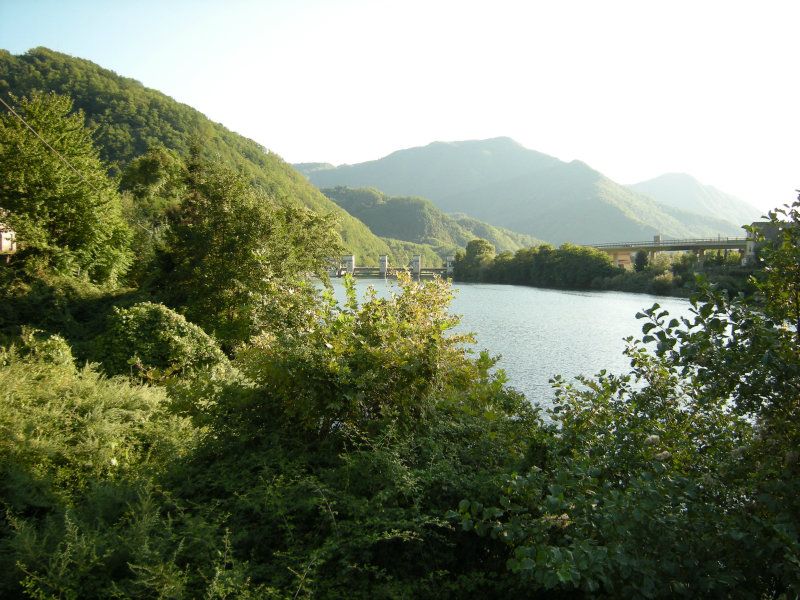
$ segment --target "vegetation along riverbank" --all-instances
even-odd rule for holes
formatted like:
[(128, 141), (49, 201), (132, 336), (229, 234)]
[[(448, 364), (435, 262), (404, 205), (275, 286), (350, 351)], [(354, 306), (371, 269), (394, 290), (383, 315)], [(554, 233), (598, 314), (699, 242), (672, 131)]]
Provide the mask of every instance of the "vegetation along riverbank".
[[(208, 148), (202, 136), (177, 151), (156, 143), (141, 149), (120, 130), (108, 129), (115, 144), (132, 152), (110, 171), (69, 97), (35, 91), (13, 99), (16, 114), (0, 113), (0, 204), (4, 226), (15, 233), (17, 246), (0, 265), (0, 592), (3, 598), (278, 598), (794, 597), (800, 593), (800, 267), (800, 202), (770, 215), (780, 234), (762, 253), (763, 269), (749, 300), (700, 284), (692, 299), (693, 317), (677, 321), (656, 306), (641, 313), (643, 338), (629, 340), (630, 373), (620, 376), (600, 373), (577, 384), (556, 378), (557, 398), (547, 419), (492, 369), (492, 357), (468, 353), (466, 338), (449, 332), (458, 320), (447, 311), (452, 290), (441, 280), (417, 283), (401, 277), (399, 294), (357, 299), (352, 287), (343, 306), (309, 282), (308, 274), (326, 277), (327, 257), (342, 254), (342, 235), (361, 231), (307, 205), (322, 200), (288, 175), (285, 164), (251, 146), (251, 170), (233, 168)], [(588, 250), (541, 248), (491, 260), (491, 265), (536, 265), (551, 284), (567, 287), (621, 275)], [(484, 267), (479, 247), (468, 248), (458, 268)], [(24, 123), (50, 141), (46, 148)], [(300, 203), (290, 191), (308, 193)]]
[(710, 283), (732, 295), (743, 294), (749, 296), (758, 290), (753, 280), (764, 276), (759, 264), (743, 265), (741, 254), (719, 252), (706, 254), (701, 261), (691, 253), (660, 253), (651, 258), (644, 252), (636, 253), (632, 270), (615, 266), (609, 254), (596, 248), (565, 243), (558, 247), (544, 244), (511, 252), (507, 251), (496, 253), (494, 245), (483, 239), (476, 239), (469, 242), (464, 250), (455, 254), (453, 278), (457, 281), (499, 283), (572, 290), (606, 290), (686, 297), (699, 290), (700, 285)]

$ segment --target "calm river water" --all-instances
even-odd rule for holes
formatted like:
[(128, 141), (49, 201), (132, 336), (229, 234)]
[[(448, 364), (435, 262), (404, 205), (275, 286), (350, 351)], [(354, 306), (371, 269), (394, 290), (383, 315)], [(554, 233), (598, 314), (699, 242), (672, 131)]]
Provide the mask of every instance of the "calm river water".
[[(570, 378), (580, 374), (591, 375), (603, 369), (617, 373), (627, 372), (630, 362), (622, 353), (626, 336), (640, 336), (643, 321), (635, 319), (635, 314), (657, 302), (675, 317), (688, 316), (690, 304), (683, 299), (614, 292), (569, 292), (518, 286), (462, 283), (454, 285), (456, 296), (450, 311), (461, 316), (459, 330), (475, 332), (477, 340), (476, 350), (487, 349), (493, 355), (502, 355), (497, 367), (505, 370), (511, 386), (524, 393), (531, 402), (549, 406), (553, 393), (548, 381), (555, 373)], [(370, 284), (383, 296), (394, 287), (391, 281), (358, 279), (359, 298)], [(344, 298), (342, 283), (335, 279), (334, 288), (338, 299)]]

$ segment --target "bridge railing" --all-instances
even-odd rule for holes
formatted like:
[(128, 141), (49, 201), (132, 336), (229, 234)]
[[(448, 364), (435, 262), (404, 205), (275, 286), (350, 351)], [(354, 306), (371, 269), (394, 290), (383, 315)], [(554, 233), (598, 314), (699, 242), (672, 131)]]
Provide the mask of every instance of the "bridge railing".
[(718, 244), (736, 242), (745, 242), (749, 239), (746, 237), (716, 237), (714, 238), (699, 238), (677, 239), (665, 239), (658, 242), (650, 240), (648, 241), (611, 243), (597, 244), (590, 246), (598, 249), (607, 248), (649, 247), (656, 248), (666, 246), (683, 245), (696, 244), (694, 245), (712, 244), (716, 243)]

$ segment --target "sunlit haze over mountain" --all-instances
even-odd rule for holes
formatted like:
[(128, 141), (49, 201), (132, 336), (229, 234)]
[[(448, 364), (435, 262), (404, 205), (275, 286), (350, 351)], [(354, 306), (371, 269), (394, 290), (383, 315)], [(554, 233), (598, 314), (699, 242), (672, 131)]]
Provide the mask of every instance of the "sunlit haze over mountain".
[(282, 1), (58, 2), (1, 0), (0, 5), (0, 47), (18, 55), (38, 45), (87, 59), (166, 93), (281, 155), (288, 162), (322, 161), (338, 164), (377, 159), (399, 149), (443, 141), (509, 136), (525, 146), (567, 160), (580, 159), (622, 184), (635, 183), (670, 172), (685, 173), (765, 209), (793, 200), (800, 185), (800, 125), (796, 105), (799, 92), (796, 45), (800, 6), (794, 2), (709, 2), (566, 1), (562, 2)]

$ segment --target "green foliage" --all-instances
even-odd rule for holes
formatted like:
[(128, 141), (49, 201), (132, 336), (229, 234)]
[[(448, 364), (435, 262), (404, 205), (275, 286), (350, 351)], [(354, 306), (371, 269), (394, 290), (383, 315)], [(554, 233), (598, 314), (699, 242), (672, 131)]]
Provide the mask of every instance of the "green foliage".
[(633, 265), (636, 272), (643, 272), (648, 265), (648, 254), (643, 251), (638, 251), (635, 256)]
[(617, 272), (607, 254), (594, 248), (565, 244), (556, 249), (549, 245), (543, 245), (517, 251), (513, 256), (509, 253), (502, 253), (495, 258), (493, 251), (483, 240), (475, 240), (471, 249), (469, 245), (465, 254), (456, 256), (454, 275), (455, 280), (507, 283), (570, 289), (590, 289), (598, 280), (612, 275)]
[(90, 131), (84, 127), (84, 114), (72, 112), (72, 102), (62, 95), (33, 93), (30, 98), (19, 99), (11, 95), (11, 102), (17, 106), (16, 111), (61, 157), (57, 155), (10, 112), (0, 114), (0, 172), (3, 182), (0, 186), (0, 210), (6, 223), (15, 230), (20, 251), (13, 261), (23, 263), (31, 273), (43, 269), (76, 276), (83, 276), (94, 282), (115, 282), (130, 264), (129, 240), (130, 232), (121, 217), (119, 197), (92, 143)]
[(422, 425), (455, 371), (464, 364), (463, 338), (445, 336), (446, 332), (457, 321), (445, 311), (450, 299), (449, 287), (440, 280), (416, 284), (407, 276), (398, 279), (400, 292), (387, 299), (379, 299), (373, 290), (362, 306), (357, 304), (353, 282), (348, 280), (348, 303), (344, 310), (340, 310), (331, 296), (318, 309), (307, 330), (287, 331), (283, 335), (263, 337), (238, 355), (237, 363), (252, 379), (269, 383), (274, 393), (283, 400), (285, 412), (307, 427), (325, 434), (343, 426), (356, 431), (368, 431), (373, 422), (390, 422), (402, 428)]
[(709, 253), (701, 264), (692, 253), (677, 254), (659, 253), (650, 262), (644, 252), (637, 253), (632, 271), (613, 266), (610, 256), (601, 250), (590, 247), (565, 244), (558, 248), (543, 244), (536, 247), (519, 250), (515, 253), (502, 252), (492, 259), (487, 247), (481, 247), (481, 259), (469, 258), (462, 252), (456, 254), (454, 278), (461, 281), (480, 281), (561, 289), (595, 290), (615, 290), (640, 293), (686, 296), (697, 289), (696, 274), (701, 272), (708, 282), (712, 283), (734, 295), (740, 293), (751, 295), (756, 289), (752, 281), (753, 268), (741, 266), (739, 253)]
[(796, 330), (800, 343), (800, 194), (797, 201), (792, 206), (787, 205), (768, 213), (769, 222), (776, 231), (775, 241), (766, 245), (760, 251), (760, 259), (765, 263), (764, 278), (759, 287), (765, 301), (768, 314), (774, 318), (784, 321)]
[(487, 280), (490, 276), (486, 272), (491, 267), (495, 254), (495, 248), (488, 240), (480, 239), (474, 239), (469, 242), (466, 247), (465, 252), (460, 252), (456, 254), (455, 258), (453, 275), (456, 280), (479, 281)]
[(145, 302), (123, 309), (115, 308), (105, 331), (96, 341), (95, 355), (108, 374), (130, 374), (151, 380), (167, 377), (179, 377), (201, 368), (227, 365), (228, 361), (216, 343), (199, 327), (189, 322), (181, 315), (162, 305)]
[(277, 206), (239, 175), (218, 164), (195, 160), (190, 167), (186, 186), (188, 194), (172, 217), (161, 259), (161, 269), (152, 285), (169, 304), (184, 311), (189, 320), (200, 325), (229, 348), (264, 327), (292, 327), (304, 320), (306, 308), (313, 299), (313, 288), (306, 280), (311, 273), (324, 278), (328, 257), (337, 256), (340, 250), (339, 241), (330, 217), (322, 216), (292, 204)]
[(180, 476), (179, 494), (226, 514), (234, 554), (249, 559), (253, 583), (270, 585), (296, 597), (412, 597), (431, 598), (520, 594), (520, 585), (503, 577), (505, 554), (503, 546), (477, 543), (444, 517), (466, 490), (479, 497), (492, 490), (502, 476), (528, 461), (539, 419), (523, 397), (504, 388), (502, 378), (488, 374), (493, 362), (484, 356), (472, 361), (459, 339), (444, 336), (454, 319), (444, 312), (450, 292), (443, 282), (417, 283), (400, 281), (401, 294), (383, 300), (370, 293), (359, 305), (351, 286), (346, 307), (321, 304), (305, 330), (260, 337), (237, 355), (236, 364), (253, 383), (207, 383), (185, 393), (206, 398), (207, 402), (188, 402), (209, 432), (205, 446)]
[(168, 209), (176, 207), (180, 202), (186, 191), (186, 167), (182, 159), (174, 152), (159, 146), (148, 149), (146, 153), (133, 160), (124, 170), (120, 179), (120, 190), (131, 194), (135, 200), (136, 215), (143, 224), (154, 226), (163, 220)]
[(16, 341), (26, 328), (33, 328), (61, 336), (68, 341), (76, 357), (80, 360), (86, 360), (92, 339), (101, 333), (106, 325), (106, 317), (116, 304), (130, 304), (133, 293), (130, 289), (110, 289), (107, 285), (99, 286), (85, 280), (53, 273), (44, 273), (40, 276), (22, 275), (12, 268), (0, 269), (0, 339), (10, 343)]
[(154, 506), (152, 493), (146, 491), (148, 481), (191, 450), (197, 435), (187, 419), (169, 415), (164, 391), (132, 385), (125, 381), (104, 379), (89, 367), (79, 369), (68, 358), (68, 348), (62, 340), (28, 334), (23, 347), (0, 351), (0, 387), (3, 391), (0, 421), (0, 500), (4, 509), (0, 527), (0, 596), (22, 597), (22, 588), (32, 597), (108, 597), (118, 585), (121, 592), (146, 554), (161, 548), (157, 569), (170, 569), (168, 556), (177, 548), (168, 537), (169, 521), (158, 515), (169, 505)]
[(148, 152), (132, 161), (123, 171), (120, 178), (120, 187), (122, 194), (123, 212), (127, 221), (133, 225), (132, 247), (137, 249), (134, 262), (127, 278), (129, 285), (140, 285), (145, 282), (154, 264), (158, 248), (163, 246), (169, 215), (177, 209), (186, 193), (187, 168), (183, 160), (173, 151), (158, 146), (151, 148)]
[(390, 197), (373, 188), (356, 189), (343, 187), (322, 190), (325, 195), (367, 225), (375, 234), (385, 238), (403, 240), (437, 247), (442, 259), (454, 254), (457, 249), (463, 247), (471, 240), (477, 237), (485, 238), (501, 250), (514, 250), (539, 243), (535, 238), (493, 226), (465, 216), (458, 217), (446, 214), (425, 198), (415, 197)]
[[(630, 374), (623, 376), (605, 374), (570, 385), (556, 377), (557, 398), (551, 415), (558, 428), (550, 444), (544, 468), (535, 468), (508, 479), (498, 490), (498, 499), (489, 505), (466, 499), (460, 506), (459, 521), (482, 535), (504, 540), (513, 551), (508, 568), (536, 590), (575, 592), (617, 597), (792, 597), (800, 593), (800, 522), (798, 445), (800, 436), (797, 420), (800, 383), (800, 353), (789, 304), (768, 304), (767, 311), (705, 287), (692, 301), (694, 318), (673, 319), (657, 305), (637, 316), (645, 320), (642, 341), (629, 340)], [(774, 281), (760, 284), (763, 291), (779, 282), (790, 296), (798, 285), (790, 273), (773, 272)], [(798, 240), (788, 231), (798, 227), (794, 220), (784, 223), (789, 244), (778, 243), (775, 253), (796, 253)]]
[(328, 199), (281, 158), (250, 139), (245, 138), (210, 120), (196, 110), (128, 78), (122, 77), (91, 62), (43, 48), (35, 48), (20, 56), (14, 56), (7, 52), (0, 52), (0, 93), (27, 97), (38, 90), (54, 91), (72, 98), (76, 107), (86, 115), (87, 123), (93, 128), (101, 158), (116, 172), (125, 174), (127, 167), (137, 159), (156, 148), (166, 148), (188, 162), (193, 147), (200, 145), (204, 157), (221, 163), (238, 172), (249, 182), (275, 201), (281, 200), (305, 207), (319, 214), (335, 214), (337, 219), (336, 228), (348, 251), (363, 257), (361, 262), (376, 261), (379, 255), (391, 253), (387, 243), (371, 233), (367, 227)]

